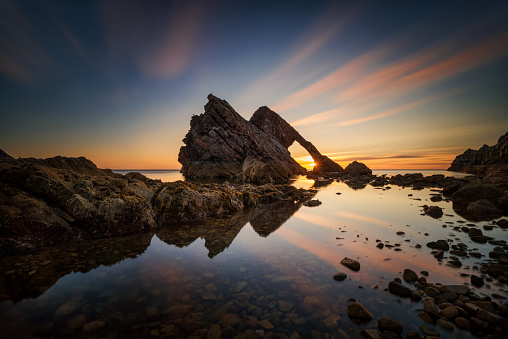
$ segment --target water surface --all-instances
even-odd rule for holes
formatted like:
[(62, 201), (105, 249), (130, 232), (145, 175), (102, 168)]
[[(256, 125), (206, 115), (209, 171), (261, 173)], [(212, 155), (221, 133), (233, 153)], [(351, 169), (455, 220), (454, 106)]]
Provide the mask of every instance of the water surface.
[[(79, 338), (92, 336), (112, 338), (167, 337), (173, 338), (204, 337), (221, 331), (222, 337), (233, 337), (238, 334), (259, 337), (274, 333), (282, 337), (298, 334), (303, 338), (330, 336), (336, 338), (358, 337), (362, 328), (377, 328), (377, 320), (386, 316), (404, 323), (404, 335), (410, 330), (417, 330), (423, 323), (417, 316), (423, 304), (398, 297), (384, 290), (392, 278), (401, 277), (404, 268), (429, 272), (428, 281), (449, 284), (469, 283), (466, 274), (477, 273), (470, 268), (487, 258), (493, 245), (472, 243), (465, 233), (452, 229), (467, 222), (455, 214), (449, 201), (431, 203), (429, 197), (437, 192), (426, 189), (417, 191), (395, 186), (382, 189), (369, 186), (360, 190), (353, 190), (343, 183), (334, 182), (327, 186), (319, 187), (315, 197), (323, 202), (322, 206), (310, 207), (285, 203), (264, 206), (223, 219), (167, 227), (139, 235), (99, 240), (56, 247), (29, 255), (0, 258), (0, 324), (5, 334), (24, 338), (45, 337)], [(439, 239), (450, 239), (452, 244), (462, 242), (484, 254), (483, 259), (461, 258), (463, 266), (459, 269), (446, 265), (447, 257), (442, 262), (435, 259), (425, 244)], [(353, 299), (359, 300), (375, 317), (369, 324), (356, 324), (347, 317), (347, 307)], [(442, 206), (445, 214), (440, 220), (421, 215), (422, 204), (432, 204)], [(494, 292), (507, 296), (502, 286), (488, 282), (484, 287), (475, 289), (479, 295), (490, 295)], [(339, 263), (346, 256), (361, 262), (361, 269), (355, 273)], [(471, 337), (469, 333), (456, 329), (453, 333), (438, 328), (443, 337)], [(300, 176), (293, 184), (298, 187), (311, 188), (314, 182)], [(506, 238), (505, 231), (496, 228), (483, 232), (498, 239)], [(347, 272), (348, 278), (340, 283), (331, 277), (339, 271)], [(396, 247), (378, 249), (376, 239)], [(152, 173), (154, 178), (165, 173)], [(488, 222), (476, 223), (480, 227)]]

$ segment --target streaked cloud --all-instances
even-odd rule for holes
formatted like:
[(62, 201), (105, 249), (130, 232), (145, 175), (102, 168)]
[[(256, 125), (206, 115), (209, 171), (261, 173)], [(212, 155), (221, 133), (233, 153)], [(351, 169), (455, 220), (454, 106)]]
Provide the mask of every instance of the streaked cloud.
[[(265, 93), (283, 85), (285, 80), (296, 71), (298, 71), (298, 67), (317, 53), (331, 41), (335, 37), (340, 34), (341, 30), (349, 24), (357, 14), (359, 8), (340, 8), (340, 16), (331, 13), (337, 13), (337, 7), (344, 7), (334, 4), (331, 8), (327, 8), (324, 12), (306, 31), (295, 45), (288, 55), (287, 59), (283, 60), (276, 68), (271, 70), (252, 83), (248, 85), (239, 96), (240, 100), (249, 97), (254, 93)], [(299, 74), (300, 81), (304, 80), (305, 76)], [(314, 75), (311, 72), (309, 76)]]
[(0, 73), (16, 81), (26, 84), (33, 84), (57, 67), (56, 61), (46, 48), (41, 44), (37, 38), (37, 29), (26, 16), (13, 2), (5, 1), (1, 3), (0, 20)]
[[(143, 75), (151, 78), (168, 79), (178, 76), (192, 65), (199, 38), (203, 28), (201, 24), (208, 7), (206, 2), (198, 1), (185, 3), (160, 3), (154, 8), (150, 8), (139, 2), (130, 2), (119, 6), (109, 3), (101, 3), (102, 20), (105, 39), (112, 58), (116, 60), (130, 58), (137, 66)], [(152, 22), (157, 22), (157, 25), (152, 25)]]

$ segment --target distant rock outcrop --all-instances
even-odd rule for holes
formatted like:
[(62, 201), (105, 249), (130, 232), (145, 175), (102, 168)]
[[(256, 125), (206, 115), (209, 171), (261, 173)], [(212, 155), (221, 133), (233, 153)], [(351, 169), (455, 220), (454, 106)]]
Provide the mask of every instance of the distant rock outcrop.
[(372, 170), (365, 165), (365, 164), (358, 162), (356, 160), (352, 162), (345, 168), (345, 173), (350, 175), (357, 176), (366, 175), (370, 175), (372, 174)]
[(492, 146), (484, 145), (478, 150), (468, 149), (464, 153), (457, 156), (448, 169), (448, 171), (457, 171), (469, 173), (482, 176), (487, 175), (508, 174), (508, 132), (506, 134), (500, 137), (497, 144)]
[(244, 119), (225, 101), (210, 94), (205, 108), (205, 112), (198, 116), (192, 116), (190, 130), (182, 141), (186, 144), (180, 150), (178, 161), (183, 165), (181, 171), (186, 178), (199, 178), (230, 177), (256, 183), (270, 183), (287, 182), (292, 175), (306, 173), (305, 169), (292, 158), (288, 149), (295, 141), (299, 142), (309, 153), (317, 164), (314, 170), (324, 172), (343, 172), (342, 167), (320, 153), (311, 143), (306, 140), (290, 125), (276, 113), (266, 107), (262, 107), (256, 111), (250, 121)]

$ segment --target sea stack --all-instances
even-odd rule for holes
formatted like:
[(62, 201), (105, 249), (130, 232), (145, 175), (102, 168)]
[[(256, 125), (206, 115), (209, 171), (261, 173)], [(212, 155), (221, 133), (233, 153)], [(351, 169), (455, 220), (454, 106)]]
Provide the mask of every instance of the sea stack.
[(232, 178), (241, 180), (245, 182), (264, 183), (286, 183), (293, 175), (304, 174), (308, 172), (292, 158), (288, 149), (296, 140), (309, 152), (316, 164), (315, 171), (343, 173), (342, 167), (319, 152), (314, 145), (303, 138), (294, 128), (275, 112), (264, 106), (256, 111), (250, 121), (243, 118), (230, 106), (228, 102), (210, 94), (204, 112), (198, 116), (192, 116), (190, 129), (183, 140), (185, 146), (181, 147), (178, 160), (182, 165), (181, 171), (187, 179), (212, 178)]

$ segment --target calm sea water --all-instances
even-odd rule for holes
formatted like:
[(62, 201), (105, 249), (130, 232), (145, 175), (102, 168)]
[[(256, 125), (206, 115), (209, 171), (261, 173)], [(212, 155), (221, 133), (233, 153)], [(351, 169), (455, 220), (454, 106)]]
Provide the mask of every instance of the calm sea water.
[[(343, 183), (335, 182), (319, 189), (315, 197), (324, 203), (317, 207), (304, 207), (286, 203), (263, 207), (223, 219), (159, 229), (151, 233), (60, 246), (30, 255), (0, 258), (0, 326), (7, 337), (116, 338), (164, 337), (169, 338), (204, 337), (233, 337), (242, 333), (249, 337), (262, 337), (275, 333), (282, 337), (298, 334), (302, 338), (357, 338), (362, 328), (377, 328), (377, 320), (386, 316), (404, 323), (403, 338), (408, 330), (416, 330), (424, 323), (417, 317), (423, 304), (398, 297), (384, 290), (392, 278), (401, 277), (405, 268), (429, 272), (428, 281), (449, 284), (467, 283), (473, 267), (484, 259), (462, 258), (463, 267), (457, 269), (435, 259), (425, 244), (440, 239), (451, 239), (452, 243), (462, 242), (487, 256), (493, 245), (472, 243), (465, 233), (453, 230), (453, 226), (462, 226), (465, 220), (455, 214), (449, 201), (431, 203), (429, 197), (437, 192), (426, 189), (418, 191), (394, 186), (385, 190), (369, 186), (361, 190), (353, 190)], [(366, 324), (356, 324), (347, 317), (347, 307), (353, 299), (359, 300), (373, 315), (375, 319)], [(437, 220), (420, 214), (422, 204), (435, 204), (444, 208), (445, 216)], [(154, 179), (176, 180), (180, 174), (176, 171), (149, 171), (142, 173)], [(489, 283), (476, 290), (479, 295), (508, 294), (499, 285)], [(339, 263), (346, 256), (361, 262), (361, 269), (355, 273)], [(470, 334), (456, 328), (453, 333), (437, 327), (443, 337), (468, 338)], [(298, 187), (311, 188), (314, 182), (300, 176), (293, 184)], [(507, 232), (496, 228), (486, 234), (499, 239), (506, 239)], [(345, 271), (349, 278), (341, 282), (331, 279), (337, 271)], [(378, 249), (376, 239), (396, 247)]]

